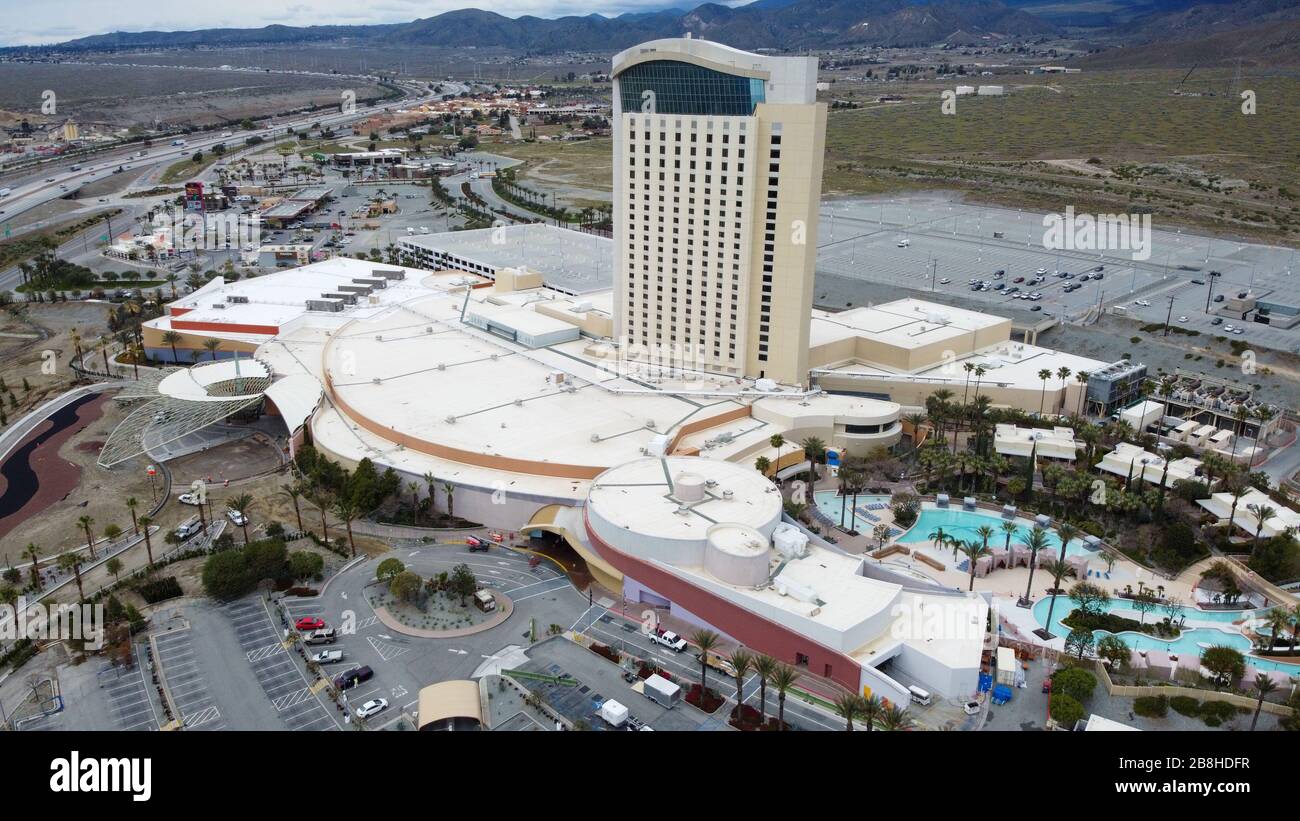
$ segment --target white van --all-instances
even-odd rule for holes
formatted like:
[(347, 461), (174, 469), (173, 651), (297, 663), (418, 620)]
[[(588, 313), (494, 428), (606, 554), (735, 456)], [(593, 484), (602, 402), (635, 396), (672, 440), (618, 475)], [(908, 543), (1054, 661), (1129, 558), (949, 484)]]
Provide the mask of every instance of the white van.
[(202, 524), (198, 516), (194, 516), (185, 521), (176, 529), (175, 534), (178, 541), (185, 541), (198, 533), (202, 530)]
[(919, 704), (923, 706), (927, 706), (931, 704), (932, 700), (931, 693), (916, 686), (909, 686), (908, 690), (910, 694), (912, 702)]

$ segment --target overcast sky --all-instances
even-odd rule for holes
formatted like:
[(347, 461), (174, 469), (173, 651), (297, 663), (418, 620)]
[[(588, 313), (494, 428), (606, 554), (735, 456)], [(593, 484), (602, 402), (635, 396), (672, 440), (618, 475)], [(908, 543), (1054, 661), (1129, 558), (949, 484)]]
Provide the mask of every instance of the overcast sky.
[[(276, 2), (261, 0), (219, 0), (215, 2), (160, 2), (156, 0), (0, 0), (0, 41), (5, 45), (44, 44), (115, 31), (182, 30), (229, 27), (254, 28), (275, 24), (302, 26), (338, 24), (345, 25), (406, 22), (460, 8), (483, 8), (513, 17), (527, 14), (548, 17), (599, 12), (611, 16), (630, 11), (642, 11), (670, 7), (691, 8), (704, 0), (527, 0), (323, 0)], [(719, 0), (725, 5), (741, 5), (749, 0)]]

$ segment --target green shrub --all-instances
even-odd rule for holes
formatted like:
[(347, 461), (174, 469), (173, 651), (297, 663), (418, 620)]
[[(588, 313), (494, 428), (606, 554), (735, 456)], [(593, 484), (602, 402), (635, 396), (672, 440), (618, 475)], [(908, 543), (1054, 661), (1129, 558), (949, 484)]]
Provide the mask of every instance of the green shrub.
[(1223, 722), (1235, 717), (1238, 709), (1233, 705), (1224, 701), (1205, 701), (1200, 708), (1200, 715), (1208, 726), (1218, 726)]
[(1166, 717), (1169, 702), (1167, 696), (1145, 696), (1136, 698), (1134, 702), (1134, 711), (1137, 715), (1149, 718), (1162, 718)]
[(1097, 684), (1097, 679), (1092, 673), (1077, 667), (1058, 671), (1052, 675), (1052, 691), (1054, 695), (1061, 694), (1069, 697), (1081, 703), (1087, 701)]
[(146, 603), (150, 604), (184, 595), (182, 589), (175, 577), (169, 576), (144, 583), (139, 586), (138, 591)]
[(1192, 717), (1198, 715), (1200, 711), (1200, 703), (1197, 699), (1187, 696), (1175, 696), (1169, 700), (1170, 707), (1180, 714), (1186, 716)]
[(1085, 710), (1078, 700), (1066, 694), (1054, 695), (1051, 701), (1050, 714), (1053, 719), (1066, 728), (1071, 728), (1084, 717)]

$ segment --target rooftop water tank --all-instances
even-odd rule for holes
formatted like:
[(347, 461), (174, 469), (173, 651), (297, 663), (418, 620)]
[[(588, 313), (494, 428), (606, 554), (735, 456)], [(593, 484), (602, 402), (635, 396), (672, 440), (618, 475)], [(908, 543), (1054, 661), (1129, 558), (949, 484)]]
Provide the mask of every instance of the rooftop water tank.
[(766, 583), (769, 573), (769, 542), (760, 531), (747, 525), (726, 523), (712, 525), (706, 532), (707, 543), (704, 552), (704, 569), (722, 582), (741, 587), (758, 587)]
[(690, 503), (702, 501), (705, 497), (705, 480), (700, 474), (684, 472), (678, 474), (674, 481), (674, 497), (681, 502)]

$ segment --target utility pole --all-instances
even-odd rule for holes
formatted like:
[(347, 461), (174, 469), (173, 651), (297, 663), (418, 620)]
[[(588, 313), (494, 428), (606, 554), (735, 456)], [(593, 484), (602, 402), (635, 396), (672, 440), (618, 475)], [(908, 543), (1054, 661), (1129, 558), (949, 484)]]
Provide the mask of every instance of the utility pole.
[(1169, 305), (1165, 327), (1163, 336), (1167, 337), (1169, 334), (1170, 326), (1170, 322), (1172, 314), (1172, 309), (1175, 297), (1173, 296), (1168, 297)]
[(1208, 277), (1207, 297), (1206, 301), (1205, 312), (1208, 316), (1210, 312), (1210, 308), (1216, 279), (1215, 272), (1211, 271)]

